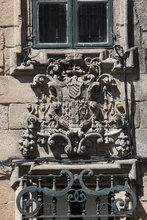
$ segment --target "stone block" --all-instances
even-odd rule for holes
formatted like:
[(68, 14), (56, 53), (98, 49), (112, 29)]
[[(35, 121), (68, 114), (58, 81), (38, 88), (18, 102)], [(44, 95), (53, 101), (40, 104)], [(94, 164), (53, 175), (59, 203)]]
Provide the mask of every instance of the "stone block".
[(145, 129), (137, 129), (136, 132), (136, 151), (137, 155), (143, 157), (147, 157), (147, 140), (146, 142), (147, 138), (147, 130)]
[(139, 128), (140, 126), (140, 104), (136, 102), (137, 103), (132, 102), (134, 103), (130, 103), (129, 107), (130, 111), (130, 117), (131, 127), (134, 128)]
[(1, 200), (0, 198), (0, 204), (8, 203), (9, 201), (9, 188), (10, 190), (9, 180), (1, 180), (0, 183), (0, 196)]
[(22, 131), (18, 131), (4, 130), (0, 130), (0, 152), (1, 150), (0, 156), (0, 160), (5, 160), (9, 158), (10, 157), (20, 157), (21, 155), (21, 154), (19, 150), (19, 143), (18, 143), (21, 138)]
[(8, 106), (4, 105), (0, 105), (0, 130), (7, 129), (8, 129)]
[(27, 108), (27, 104), (12, 104), (10, 105), (9, 118), (9, 128), (12, 129), (17, 129), (26, 128), (27, 123), (27, 119), (28, 113), (29, 113)]
[(135, 6), (137, 13), (140, 25), (141, 26), (143, 30), (145, 30), (147, 26), (147, 22), (145, 21), (147, 21), (146, 16), (147, 18), (147, 13), (146, 0), (141, 0), (137, 1), (135, 0), (135, 4), (136, 8)]
[[(146, 31), (144, 32), (143, 33), (143, 42), (144, 48), (146, 48), (147, 50), (147, 31)], [(146, 30), (147, 30), (147, 29), (146, 28)]]
[(15, 7), (14, 16), (14, 25), (16, 26), (20, 26), (22, 23), (22, 18), (21, 13), (25, 11), (21, 10), (21, 5), (23, 1), (21, 3), (20, 0), (15, 0), (14, 3), (14, 9)]
[(147, 68), (146, 70), (145, 59), (146, 61), (145, 54), (145, 50), (146, 49), (142, 48), (138, 50), (139, 54), (139, 72), (142, 74), (146, 74)]
[(6, 28), (5, 31), (5, 46), (8, 47), (14, 47), (14, 31), (15, 31), (14, 27), (8, 27), (10, 28)]
[(37, 101), (37, 100), (36, 96), (31, 87), (32, 79), (33, 81), (32, 77), (25, 77), (21, 76), (16, 78), (9, 76), (1, 76), (0, 79), (0, 103), (33, 103)]
[(0, 26), (2, 27), (13, 26), (14, 22), (14, 1), (10, 0), (0, 0), (0, 8), (1, 12), (0, 21)]
[(0, 204), (0, 218), (3, 220), (16, 220), (15, 217), (15, 202), (10, 202), (6, 204)]
[(5, 64), (4, 62), (5, 75), (8, 75), (9, 74), (9, 70), (11, 65), (10, 64), (11, 55), (10, 54), (10, 48), (5, 48), (4, 52)]
[(147, 128), (147, 102), (143, 102), (141, 103), (140, 104), (140, 111), (141, 119), (141, 123), (140, 127), (143, 128)]
[(3, 51), (0, 51), (0, 67), (3, 67), (4, 65), (4, 60)]
[(133, 85), (134, 83), (135, 92), (134, 94), (136, 102), (137, 101), (143, 101), (147, 100), (147, 74), (141, 74), (140, 77), (139, 81), (134, 82)]
[(1, 51), (4, 47), (4, 33), (3, 29), (0, 29), (0, 49)]
[(5, 48), (4, 53), (5, 62), (4, 63), (5, 67), (4, 65), (5, 73), (5, 75), (9, 75), (10, 70), (11, 66), (16, 65), (13, 63), (11, 63), (12, 56), (11, 52), (12, 48)]
[(21, 46), (21, 39), (22, 31), (21, 27), (15, 27), (14, 32), (15, 30), (14, 42), (16, 47), (17, 45), (17, 47), (20, 46)]
[[(118, 88), (120, 92), (120, 96), (122, 100), (125, 100), (126, 99), (125, 94), (125, 88), (124, 81), (119, 88), (118, 86)], [(131, 90), (132, 92), (131, 84), (129, 83), (127, 83), (128, 99), (129, 100), (131, 100)]]
[[(128, 96), (128, 100), (134, 101), (137, 100), (139, 101), (141, 96), (142, 92), (140, 92), (140, 88), (141, 84), (139, 78), (138, 80), (138, 75), (134, 73), (135, 74), (130, 73), (128, 68), (127, 70), (127, 84)], [(116, 74), (112, 74), (116, 82), (118, 90), (115, 94), (116, 98), (118, 97), (118, 99), (124, 101), (125, 99), (125, 82), (124, 84), (125, 78), (123, 70), (122, 70)], [(141, 82), (142, 82), (146, 83), (144, 81), (145, 79), (147, 84), (147, 75), (145, 74), (143, 74), (144, 76)], [(136, 99), (136, 92), (138, 97)]]

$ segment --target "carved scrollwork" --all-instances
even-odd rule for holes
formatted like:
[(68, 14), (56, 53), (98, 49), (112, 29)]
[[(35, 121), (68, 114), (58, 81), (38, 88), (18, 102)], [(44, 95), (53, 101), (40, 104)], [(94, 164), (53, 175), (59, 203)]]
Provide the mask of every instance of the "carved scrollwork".
[(36, 110), (29, 110), (30, 114), (28, 118), (28, 126), (23, 138), (20, 142), (21, 147), (21, 151), (24, 157), (35, 157), (32, 152), (38, 150), (39, 144), (51, 148), (63, 146), (64, 152), (69, 156), (80, 156), (86, 154), (90, 148), (100, 149), (113, 143), (112, 149), (107, 156), (125, 157), (129, 151), (129, 144), (125, 130), (125, 113), (124, 108), (120, 103), (116, 103), (114, 94), (117, 90), (117, 85), (114, 78), (108, 73), (102, 73), (101, 68), (101, 61), (98, 57), (92, 58), (88, 57), (83, 59), (81, 54), (69, 54), (63, 59), (49, 59), (49, 64), (46, 75), (44, 74), (40, 74), (35, 76), (32, 84), (34, 91), (37, 90), (38, 102), (36, 106), (29, 107)]

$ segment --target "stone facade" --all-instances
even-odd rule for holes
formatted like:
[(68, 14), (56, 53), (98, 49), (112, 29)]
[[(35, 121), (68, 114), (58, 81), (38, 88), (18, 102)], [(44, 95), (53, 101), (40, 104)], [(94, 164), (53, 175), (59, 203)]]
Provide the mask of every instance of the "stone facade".
[[(113, 115), (120, 112), (119, 117), (121, 125), (117, 127), (115, 119), (114, 129), (126, 129), (123, 119), (123, 114), (125, 110), (124, 73), (122, 66), (113, 58), (118, 55), (111, 49), (65, 49), (56, 50), (42, 49), (38, 50), (32, 49), (28, 55), (28, 49), (24, 49), (32, 44), (27, 40), (27, 36), (31, 35), (32, 30), (31, 25), (31, 17), (30, 0), (0, 0), (0, 7), (1, 11), (0, 22), (0, 150), (0, 161), (10, 158), (30, 158), (24, 154), (25, 145), (30, 146), (25, 140), (26, 131), (30, 131), (30, 127), (33, 123), (29, 121), (30, 114), (35, 115), (32, 109), (28, 111), (28, 106), (38, 106), (39, 90), (38, 84), (45, 83), (38, 78), (45, 76), (46, 84), (50, 87), (47, 81), (51, 81), (53, 87), (60, 86), (45, 75), (47, 68), (56, 76), (56, 73), (52, 67), (62, 67), (57, 58), (61, 58), (70, 65), (74, 61), (78, 62), (78, 67), (82, 61), (82, 68), (76, 71), (82, 70), (83, 66), (89, 64), (83, 64), (85, 57), (98, 58), (96, 67), (87, 66), (89, 73), (97, 74), (97, 83), (104, 84), (105, 79), (100, 79), (98, 73), (93, 72), (93, 70), (102, 71), (102, 75), (108, 72), (107, 79), (111, 85), (110, 78), (114, 80), (118, 90), (113, 89), (108, 93), (112, 93), (108, 100), (114, 104)], [(146, 220), (147, 216), (147, 148), (146, 140), (147, 136), (147, 114), (146, 112), (147, 102), (147, 13), (146, 0), (113, 0), (113, 31), (116, 36), (119, 35), (116, 44), (120, 44), (129, 55), (127, 61), (127, 79), (129, 111), (131, 132), (131, 137), (133, 149), (133, 154), (127, 158), (118, 158), (111, 166), (107, 164), (107, 160), (102, 163), (99, 161), (88, 167), (100, 171), (107, 170), (110, 175), (115, 170), (119, 173), (123, 173), (127, 170), (131, 181), (131, 185), (136, 193), (138, 201), (136, 210), (131, 220)], [(21, 166), (0, 167), (0, 215), (2, 220), (21, 220), (21, 216), (16, 207), (16, 197), (21, 187), (19, 184), (21, 178), (26, 171), (25, 165)], [(70, 153), (74, 151), (74, 158), (79, 159), (78, 155), (85, 151), (85, 146), (69, 148), (64, 144), (63, 157), (68, 157)], [(64, 138), (63, 132), (70, 130), (65, 135), (80, 131), (74, 128), (79, 126), (78, 122), (75, 127), (69, 123), (67, 127), (60, 123), (60, 128), (53, 126), (52, 135), (56, 131), (62, 128), (62, 138)], [(84, 169), (88, 165), (69, 165), (65, 166), (60, 164), (55, 164), (48, 167), (54, 166), (54, 170), (65, 168), (68, 169)], [(54, 157), (59, 151), (47, 153), (43, 148), (39, 147), (39, 157)], [(115, 139), (115, 149), (112, 155), (117, 156), (117, 147), (120, 148), (120, 156), (121, 154), (121, 132)], [(45, 103), (53, 102), (47, 93), (40, 99)], [(101, 141), (106, 138), (106, 127), (105, 132), (99, 133), (97, 141)], [(77, 94), (77, 98), (88, 89), (90, 85), (85, 75), (87, 83), (81, 93)], [(37, 117), (38, 123), (44, 119), (42, 113)], [(91, 127), (87, 127), (85, 133), (77, 134), (86, 136)], [(95, 121), (95, 124), (101, 123), (100, 127), (105, 127), (102, 119), (101, 121)], [(42, 167), (38, 167), (31, 170), (31, 172), (38, 172)], [(92, 116), (92, 110), (88, 107), (91, 115), (86, 117), (86, 121)], [(56, 61), (53, 63), (48, 63), (52, 57)], [(51, 146), (55, 140), (47, 140)], [(88, 106), (90, 106), (92, 100), (88, 99)], [(119, 102), (120, 110), (115, 108)], [(40, 134), (42, 142), (45, 136)], [(89, 147), (88, 154), (92, 154), (92, 152)], [(73, 79), (71, 86), (76, 84)], [(101, 156), (94, 153), (92, 156)], [(74, 55), (79, 57), (74, 60)], [(47, 101), (42, 100), (45, 96)], [(127, 142), (128, 137), (123, 139)], [(109, 118), (108, 123), (113, 120)], [(79, 83), (83, 80), (79, 78)], [(84, 108), (84, 118), (86, 113)], [(42, 168), (44, 173), (46, 168)], [(98, 114), (98, 108), (95, 114)], [(126, 135), (124, 131), (122, 136)], [(70, 53), (72, 57), (68, 57)], [(65, 68), (65, 72), (69, 68)], [(54, 118), (52, 110), (52, 118)], [(37, 132), (41, 133), (41, 129)], [(20, 146), (22, 147), (20, 152)]]

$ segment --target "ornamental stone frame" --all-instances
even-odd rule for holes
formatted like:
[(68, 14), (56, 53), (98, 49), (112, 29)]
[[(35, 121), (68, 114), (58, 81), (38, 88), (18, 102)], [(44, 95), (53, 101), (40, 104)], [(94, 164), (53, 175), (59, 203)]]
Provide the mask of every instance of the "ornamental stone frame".
[(119, 93), (115, 79), (108, 73), (103, 72), (101, 65), (101, 61), (98, 57), (92, 58), (89, 57), (83, 58), (81, 54), (76, 53), (72, 54), (67, 54), (64, 59), (49, 59), (49, 63), (46, 74), (39, 74), (35, 76), (32, 85), (34, 92), (36, 92), (38, 100), (37, 105), (28, 105), (29, 115), (27, 120), (28, 124), (27, 128), (20, 141), (20, 149), (24, 158), (34, 158), (40, 156), (40, 148), (42, 147), (48, 156), (51, 149), (54, 156), (59, 158), (66, 155), (71, 158), (84, 157), (91, 158), (91, 156), (106, 157), (114, 157), (123, 158), (130, 154), (130, 145), (126, 127), (126, 116), (124, 106), (116, 100)]

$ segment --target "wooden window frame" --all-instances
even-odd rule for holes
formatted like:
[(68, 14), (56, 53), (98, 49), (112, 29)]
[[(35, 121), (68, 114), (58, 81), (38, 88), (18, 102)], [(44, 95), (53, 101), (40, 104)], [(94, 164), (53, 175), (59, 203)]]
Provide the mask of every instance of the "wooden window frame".
[[(32, 0), (32, 15), (33, 35), (33, 48), (40, 49), (48, 49), (53, 48), (51, 49), (70, 48), (111, 48), (113, 44), (112, 37), (112, 0), (86, 0), (88, 1), (82, 0), (74, 0), (74, 4), (72, 0)], [(86, 43), (82, 43), (78, 42), (78, 21), (77, 8), (78, 2), (97, 2), (106, 3), (107, 5), (107, 41), (105, 42), (97, 42), (91, 43), (93, 42)], [(39, 4), (44, 4), (46, 3), (66, 3), (67, 5), (67, 33), (67, 42), (65, 43), (43, 43), (39, 42)]]

